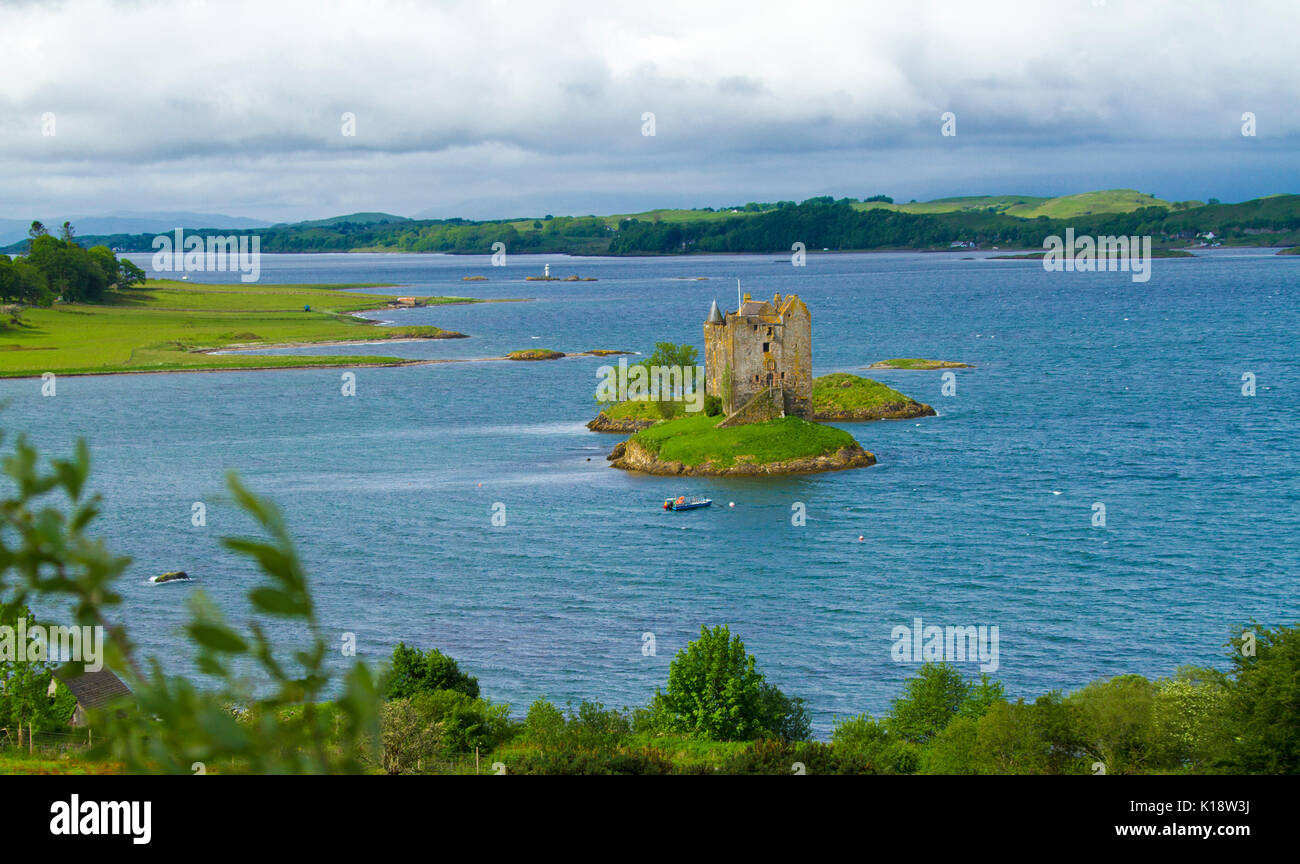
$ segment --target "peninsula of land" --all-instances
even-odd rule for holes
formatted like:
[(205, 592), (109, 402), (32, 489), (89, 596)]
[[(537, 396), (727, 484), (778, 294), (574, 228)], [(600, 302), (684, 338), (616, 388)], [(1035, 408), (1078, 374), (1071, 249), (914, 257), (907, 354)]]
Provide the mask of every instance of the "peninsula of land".
[[(429, 325), (385, 325), (358, 313), (399, 305), (396, 296), (352, 292), (343, 289), (383, 287), (372, 285), (203, 284), (185, 281), (149, 280), (145, 285), (106, 293), (95, 302), (61, 302), (45, 306), (6, 305), (0, 324), (0, 377), (33, 377), (49, 373), (69, 375), (414, 364), (426, 361), (362, 353), (322, 356), (235, 353), (245, 350), (465, 338), (465, 334)], [(426, 306), (489, 302), (465, 297), (418, 298)]]

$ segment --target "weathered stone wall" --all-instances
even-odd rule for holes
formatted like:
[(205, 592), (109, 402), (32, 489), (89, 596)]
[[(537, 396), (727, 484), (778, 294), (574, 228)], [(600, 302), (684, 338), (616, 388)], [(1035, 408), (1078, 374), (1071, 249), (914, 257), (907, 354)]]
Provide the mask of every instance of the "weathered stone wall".
[(739, 409), (728, 416), (721, 423), (717, 424), (719, 428), (735, 426), (775, 419), (784, 416), (784, 410), (779, 390), (765, 387), (762, 391), (755, 395)]
[[(776, 294), (770, 304), (763, 303), (760, 314), (741, 315), (740, 310), (726, 315), (725, 324), (705, 324), (706, 392), (722, 398), (724, 412), (730, 416), (764, 390), (772, 388), (779, 394), (783, 413), (812, 418), (811, 323), (807, 306), (795, 295), (783, 298)], [(749, 295), (743, 295), (742, 310), (751, 310), (760, 304), (751, 304)]]
[(712, 324), (705, 322), (704, 327), (706, 379), (706, 393), (723, 398), (728, 389), (724, 383), (724, 377), (730, 373), (730, 359), (728, 349), (729, 338), (728, 327), (724, 324)]
[[(756, 395), (771, 386), (779, 386), (775, 373), (780, 326), (762, 322), (756, 317), (737, 317), (729, 320), (732, 337), (732, 376), (735, 390), (733, 411), (745, 405)], [(772, 372), (772, 379), (767, 378)], [(765, 344), (769, 349), (764, 351)]]
[(782, 344), (781, 370), (785, 373), (782, 381), (786, 413), (808, 419), (813, 418), (812, 393), (813, 382), (811, 352), (811, 317), (806, 305), (796, 295), (787, 297), (783, 311), (784, 330)]

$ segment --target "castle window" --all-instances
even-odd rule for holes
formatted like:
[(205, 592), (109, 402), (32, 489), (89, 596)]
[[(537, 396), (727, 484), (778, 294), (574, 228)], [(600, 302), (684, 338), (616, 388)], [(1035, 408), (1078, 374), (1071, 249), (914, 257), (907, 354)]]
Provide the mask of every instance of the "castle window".
[(765, 341), (762, 345), (762, 352), (767, 354), (770, 350), (770, 343)]

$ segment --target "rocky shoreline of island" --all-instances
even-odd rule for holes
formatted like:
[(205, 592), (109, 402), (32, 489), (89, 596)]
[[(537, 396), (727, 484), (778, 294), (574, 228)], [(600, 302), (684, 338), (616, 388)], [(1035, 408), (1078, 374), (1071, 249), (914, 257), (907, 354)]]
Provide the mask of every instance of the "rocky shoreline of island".
[(875, 456), (860, 446), (856, 441), (833, 452), (765, 463), (754, 462), (748, 455), (737, 455), (733, 464), (723, 466), (711, 461), (693, 465), (663, 458), (634, 438), (618, 444), (606, 458), (614, 468), (658, 476), (769, 476), (795, 474), (819, 473), (871, 466), (877, 462)]

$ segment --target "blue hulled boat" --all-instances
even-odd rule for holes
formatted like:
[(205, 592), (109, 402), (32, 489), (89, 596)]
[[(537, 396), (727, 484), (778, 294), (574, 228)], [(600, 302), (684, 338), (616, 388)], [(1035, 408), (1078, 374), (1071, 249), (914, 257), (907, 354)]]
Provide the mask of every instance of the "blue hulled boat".
[(683, 496), (677, 498), (665, 500), (663, 506), (665, 510), (678, 511), (696, 509), (710, 506), (712, 502), (709, 498), (692, 498), (688, 499)]

